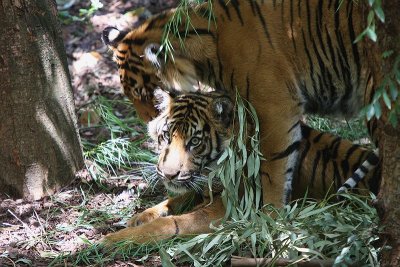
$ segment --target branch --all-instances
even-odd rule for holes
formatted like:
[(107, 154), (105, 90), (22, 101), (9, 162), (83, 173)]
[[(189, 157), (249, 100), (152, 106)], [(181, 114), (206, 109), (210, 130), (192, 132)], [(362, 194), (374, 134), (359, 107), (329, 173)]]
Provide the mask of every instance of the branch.
[[(296, 266), (303, 267), (311, 267), (332, 266), (335, 260), (332, 259), (322, 260), (318, 259), (308, 260), (310, 261), (304, 260), (298, 261), (296, 262), (292, 260), (280, 258), (276, 259), (268, 258), (248, 258), (236, 256), (232, 256), (231, 261), (231, 267), (245, 267), (262, 266), (266, 266), (272, 263), (276, 266), (287, 266), (296, 263)], [(358, 266), (358, 264), (351, 264), (347, 266)]]

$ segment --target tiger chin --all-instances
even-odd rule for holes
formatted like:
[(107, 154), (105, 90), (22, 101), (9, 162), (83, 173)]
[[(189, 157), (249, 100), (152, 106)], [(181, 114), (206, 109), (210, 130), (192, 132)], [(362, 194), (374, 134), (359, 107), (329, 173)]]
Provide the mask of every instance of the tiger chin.
[[(207, 169), (216, 167), (216, 161), (227, 146), (234, 133), (232, 128), (235, 109), (235, 104), (229, 96), (220, 92), (182, 94), (174, 91), (157, 96), (161, 103), (158, 107), (161, 111), (160, 115), (149, 123), (149, 133), (151, 137), (159, 146), (160, 154), (157, 166), (157, 172), (167, 189), (176, 193), (177, 197), (169, 199), (134, 216), (128, 223), (129, 227), (106, 236), (103, 241), (107, 244), (113, 244), (120, 241), (130, 241), (136, 243), (155, 242), (177, 236), (188, 236), (211, 232), (210, 224), (218, 225), (225, 214), (225, 208), (218, 194), (222, 189), (218, 179), (213, 179), (212, 188), (214, 200), (210, 205), (209, 192), (206, 175)], [(295, 172), (294, 189), (293, 198), (302, 198), (307, 191), (307, 197), (320, 199), (330, 193), (335, 193), (337, 189), (345, 183), (347, 178), (351, 176), (362, 163), (374, 156), (373, 152), (331, 134), (323, 133), (301, 124), (302, 134), (302, 142), (298, 149), (299, 157), (299, 165)], [(380, 178), (380, 164), (374, 167), (358, 184), (358, 193), (366, 193), (368, 189), (377, 194), (379, 188)], [(182, 209), (189, 201), (195, 207), (182, 213)]]

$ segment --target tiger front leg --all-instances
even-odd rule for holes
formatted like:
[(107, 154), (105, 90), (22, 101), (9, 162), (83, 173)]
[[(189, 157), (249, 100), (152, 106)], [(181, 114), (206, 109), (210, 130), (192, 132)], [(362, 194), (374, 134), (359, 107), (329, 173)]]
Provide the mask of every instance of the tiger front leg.
[(266, 160), (261, 162), (261, 174), (263, 193), (263, 204), (272, 204), (276, 207), (280, 207), (290, 201), (293, 177), (296, 173), (298, 158), (298, 152), (300, 148), (301, 140), (301, 132), (299, 120), (299, 116), (300, 112), (294, 104), (292, 108), (288, 107), (280, 108), (279, 112), (270, 112), (266, 115), (265, 110), (257, 113), (260, 119), (260, 141), (261, 151)]
[(182, 213), (187, 210), (187, 209), (199, 204), (201, 201), (201, 196), (197, 195), (193, 192), (190, 192), (183, 194), (176, 197), (170, 198), (154, 206), (147, 209), (140, 213), (135, 215), (128, 221), (127, 226), (132, 227), (138, 226), (142, 224), (148, 223), (160, 217), (165, 217), (171, 215), (176, 215)]
[(210, 223), (214, 222), (216, 225), (223, 218), (225, 211), (221, 198), (217, 198), (213, 203), (196, 209), (192, 212), (176, 216), (159, 217), (145, 224), (142, 224), (136, 227), (129, 227), (111, 234), (106, 235), (103, 240), (104, 244), (109, 246), (118, 242), (126, 241), (138, 244), (153, 242), (171, 238), (175, 236), (185, 236), (194, 235), (211, 232)]

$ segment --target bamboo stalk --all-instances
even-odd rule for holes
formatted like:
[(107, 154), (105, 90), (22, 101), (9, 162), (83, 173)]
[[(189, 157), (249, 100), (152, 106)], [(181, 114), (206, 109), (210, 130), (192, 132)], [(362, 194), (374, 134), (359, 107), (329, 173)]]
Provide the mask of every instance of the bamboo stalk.
[[(249, 258), (236, 256), (232, 256), (231, 261), (231, 265), (229, 266), (236, 267), (241, 267), (266, 266), (269, 264), (273, 263), (273, 266), (287, 266), (294, 263), (295, 261), (287, 259), (280, 258), (276, 259), (268, 258)], [(302, 260), (295, 263), (297, 267), (319, 267), (323, 266), (325, 267), (332, 266), (335, 260), (331, 259), (323, 260), (317, 259), (310, 260)], [(351, 266), (359, 266), (356, 264), (352, 264)]]

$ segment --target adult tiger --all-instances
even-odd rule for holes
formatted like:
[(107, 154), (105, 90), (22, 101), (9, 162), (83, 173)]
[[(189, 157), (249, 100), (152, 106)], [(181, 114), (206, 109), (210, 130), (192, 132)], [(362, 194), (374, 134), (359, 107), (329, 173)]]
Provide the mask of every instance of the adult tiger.
[(114, 52), (125, 92), (132, 93), (135, 99), (143, 99), (144, 94), (151, 95), (158, 76), (164, 86), (188, 91), (193, 90), (198, 81), (214, 88), (238, 88), (240, 95), (245, 98), (255, 107), (260, 121), (261, 133), (261, 148), (263, 155), (268, 159), (262, 164), (263, 202), (280, 206), (290, 198), (298, 150), (301, 143), (301, 126), (299, 122), (302, 113), (309, 113), (349, 117), (357, 113), (362, 105), (370, 100), (373, 90), (373, 81), (365, 54), (366, 50), (362, 42), (353, 42), (364, 26), (362, 7), (351, 1), (343, 2), (339, 0), (331, 1), (224, 1), (208, 1), (212, 4), (215, 23), (206, 16), (207, 3), (198, 6), (187, 12), (190, 20), (183, 15), (179, 33), (187, 36), (182, 40), (171, 36), (170, 41), (173, 48), (173, 59), (165, 61), (160, 46), (165, 26), (176, 11), (170, 11), (150, 19), (140, 27), (127, 32), (120, 32), (114, 28), (108, 28), (104, 31), (103, 39)]
[[(149, 134), (158, 144), (161, 150), (157, 167), (157, 172), (167, 188), (180, 196), (169, 199), (133, 217), (130, 222), (131, 227), (106, 236), (106, 242), (112, 243), (123, 240), (131, 240), (140, 243), (168, 238), (175, 235), (190, 235), (210, 232), (209, 226), (211, 222), (220, 220), (225, 215), (225, 208), (218, 196), (210, 206), (207, 197), (207, 177), (203, 176), (205, 170), (212, 168), (228, 144), (233, 133), (232, 124), (234, 109), (234, 104), (228, 95), (218, 92), (205, 93), (178, 94), (171, 96), (165, 95), (167, 102), (162, 105), (163, 112), (149, 124)], [(304, 124), (300, 124), (303, 138), (300, 145), (296, 148), (300, 156), (298, 169), (294, 170), (295, 176), (293, 197), (302, 198), (307, 190), (308, 197), (320, 199), (330, 193), (334, 193), (359, 166), (374, 154), (373, 152), (335, 136), (312, 129)], [(366, 188), (377, 194), (380, 180), (380, 164), (369, 172), (359, 184), (359, 188)], [(197, 197), (194, 201), (199, 205), (188, 213), (177, 215), (177, 210), (188, 202), (192, 192), (198, 193)], [(218, 179), (214, 179), (213, 191), (217, 192), (221, 190)]]

